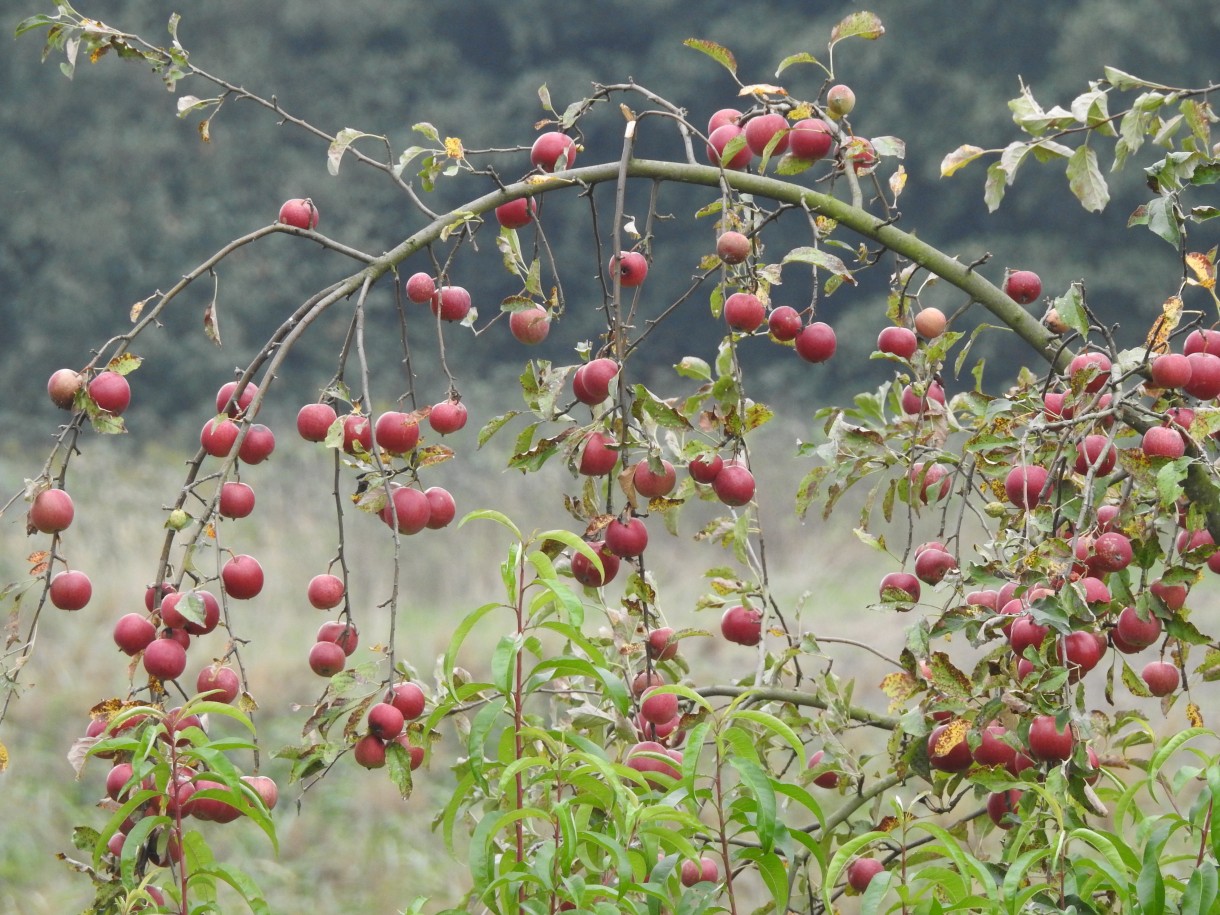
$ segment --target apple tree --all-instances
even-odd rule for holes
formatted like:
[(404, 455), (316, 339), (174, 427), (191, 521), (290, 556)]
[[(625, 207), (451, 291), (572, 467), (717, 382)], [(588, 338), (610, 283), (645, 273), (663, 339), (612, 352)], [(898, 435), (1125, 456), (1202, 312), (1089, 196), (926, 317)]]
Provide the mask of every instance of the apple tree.
[[(633, 82), (603, 85), (560, 110), (546, 91), (532, 144), (477, 151), (421, 120), (407, 149), (374, 132), (322, 129), (192, 62), (172, 17), (167, 47), (60, 6), (17, 27), (41, 35), (66, 72), (109, 53), (153, 67), (205, 139), (229, 100), (243, 100), (319, 142), (319, 167), (376, 169), (414, 214), (410, 232), (374, 254), (327, 234), (327, 218), (307, 195), (284, 202), (273, 220), (234, 239), (132, 309), (130, 325), (50, 377), (48, 395), (67, 416), (44, 463), (4, 510), (24, 516), (33, 545), (28, 578), (8, 586), (3, 721), (44, 613), (87, 608), (93, 572), (72, 567), (75, 456), (124, 429), (123, 412), (139, 393), (140, 343), (189, 287), (210, 283), (227, 258), (282, 233), (350, 260), (352, 268), (299, 303), (240, 372), (211, 392), (185, 392), (200, 421), (199, 447), (166, 507), (164, 544), (148, 556), (143, 609), (106, 620), (122, 656), (71, 756), (104, 796), (103, 813), (76, 831), (68, 861), (95, 886), (94, 912), (215, 912), (227, 884), (257, 913), (270, 909), (242, 864), (213, 854), (208, 822), (249, 821), (275, 845), (279, 793), (342, 779), (388, 777), (409, 802), (415, 778), (450, 779), (452, 799), (431, 814), (438, 837), (465, 863), (464, 912), (798, 911), (1213, 912), (1220, 890), (1212, 812), (1220, 770), (1198, 690), (1220, 675), (1220, 644), (1191, 608), (1220, 570), (1220, 483), (1214, 466), (1220, 425), (1214, 189), (1220, 173), (1209, 87), (1170, 87), (1109, 67), (1067, 106), (1043, 104), (1026, 88), (1010, 105), (1020, 137), (996, 151), (963, 144), (943, 157), (943, 176), (986, 161), (985, 198), (993, 210), (1024, 167), (1064, 167), (1069, 194), (1090, 211), (1106, 208), (1109, 178), (1140, 165), (1151, 196), (1127, 221), (1164, 239), (1181, 275), (1139, 346), (1120, 347), (1117, 323), (1080, 283), (1044, 290), (1035, 265), (998, 266), (940, 249), (901, 220), (904, 141), (866, 125), (868, 103), (835, 78), (834, 56), (885, 31), (875, 14), (856, 12), (833, 28), (825, 52), (789, 55), (764, 82), (746, 82), (729, 49), (701, 38), (685, 42), (737, 81), (738, 104), (695, 122), (682, 105)], [(335, 559), (327, 569), (299, 569), (301, 601), (331, 615), (300, 652), (321, 683), (295, 744), (273, 751), (289, 768), (285, 785), (258, 773), (257, 712), (245, 680), (259, 660), (259, 627), (234, 606), (259, 599), (265, 578), (258, 557), (229, 549), (225, 537), (253, 511), (262, 464), (278, 448), (322, 448), (334, 457), (326, 478), (298, 481), (334, 502)], [(868, 618), (908, 631), (883, 680), (857, 682), (825, 663), (827, 644), (869, 648), (824, 631), (806, 605), (776, 596), (760, 507), (778, 504), (827, 517), (852, 507), (856, 539), (885, 565)], [(838, 342), (824, 303), (852, 297), (867, 278), (881, 277), (889, 296), (854, 303), (875, 314), (876, 352), (890, 380), (819, 411), (795, 455), (754, 445), (775, 410), (758, 399), (757, 352), (834, 372)], [(445, 341), (459, 334), (555, 342), (574, 308), (564, 278), (589, 267), (560, 259), (547, 227), (554, 210), (591, 222), (602, 325), (594, 339), (571, 339), (565, 363), (533, 358), (520, 369), (516, 406), (494, 414), (467, 396), (445, 360)], [(498, 568), (501, 593), (474, 596), (430, 677), (397, 656), (409, 629), (401, 597), (416, 537), (454, 536), (473, 525), (498, 526), (504, 553), (456, 557)], [(513, 472), (545, 475), (566, 528), (457, 502), (442, 482), (464, 456), (445, 439), (470, 424)], [(306, 402), (275, 385), (282, 365), (325, 315), (342, 312), (348, 324), (333, 370)], [(689, 555), (704, 568), (707, 590), (695, 609), (665, 607), (665, 572), (649, 562), (649, 544), (699, 518)], [(691, 268), (669, 260), (657, 226), (672, 216), (705, 242), (687, 291), (669, 303), (649, 297), (650, 276)], [(718, 329), (715, 351), (688, 353), (665, 378), (649, 353), (680, 315), (696, 312)], [(348, 532), (372, 524), (394, 545), (376, 594), (352, 596)], [(1016, 377), (997, 382), (971, 350), (982, 335), (1013, 334), (1028, 356)], [(489, 249), (504, 272), (501, 303), (474, 302), (462, 282)], [(728, 641), (733, 664), (697, 671), (684, 650), (703, 637)], [(299, 409), (295, 430), (264, 426), (259, 411), (279, 398)], [(378, 364), (366, 345), (374, 335), (400, 338), (402, 364)], [(585, 162), (590, 135), (622, 137), (617, 159)], [(676, 185), (701, 195), (696, 211), (669, 213), (663, 196)], [(439, 377), (414, 373), (410, 346), (439, 349)], [(761, 465), (792, 469), (786, 489), (757, 486)], [(202, 330), (219, 344), (220, 291), (205, 310)], [(635, 155), (642, 136), (668, 144), (663, 158)], [(438, 210), (431, 195), (442, 186), (466, 202)], [(797, 275), (809, 281), (803, 301), (787, 292)]]

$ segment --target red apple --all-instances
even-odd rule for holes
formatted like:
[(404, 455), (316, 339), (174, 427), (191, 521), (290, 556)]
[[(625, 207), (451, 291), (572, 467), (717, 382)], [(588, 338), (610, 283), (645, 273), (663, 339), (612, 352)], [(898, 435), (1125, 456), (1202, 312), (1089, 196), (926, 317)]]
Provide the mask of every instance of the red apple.
[(545, 340), (549, 333), (551, 322), (550, 313), (541, 305), (534, 306), (514, 311), (509, 314), (508, 321), (510, 332), (517, 341), (527, 345), (535, 345)]
[(1170, 584), (1158, 579), (1151, 584), (1149, 590), (1162, 601), (1171, 612), (1176, 612), (1182, 609), (1188, 595), (1188, 586), (1183, 583)]
[(1114, 633), (1116, 640), (1116, 648), (1127, 653), (1134, 653), (1125, 649), (1132, 648), (1137, 651), (1150, 646), (1160, 639), (1163, 627), (1160, 618), (1150, 614), (1147, 620), (1141, 619), (1135, 608), (1128, 606), (1120, 613)]
[(1016, 755), (1016, 749), (1003, 739), (1008, 733), (1006, 728), (1000, 724), (992, 723), (983, 728), (980, 733), (980, 740), (972, 755), (975, 763), (984, 766), (1002, 766), (1007, 767), (1011, 765)]
[(1142, 669), (1141, 676), (1150, 691), (1154, 696), (1161, 697), (1167, 696), (1177, 690), (1180, 684), (1180, 676), (1178, 668), (1174, 664), (1164, 661), (1151, 661)]
[(1004, 281), (1004, 292), (1019, 304), (1029, 304), (1040, 297), (1042, 289), (1042, 284), (1039, 276), (1035, 272), (1024, 270), (1009, 272)]
[(417, 416), (397, 411), (387, 411), (378, 416), (372, 432), (378, 446), (382, 451), (392, 455), (404, 455), (413, 450), (419, 441), (420, 433)]
[(789, 143), (789, 153), (794, 159), (805, 160), (817, 160), (826, 156), (833, 145), (834, 139), (830, 125), (820, 118), (807, 118), (798, 121), (793, 124), (788, 135)]
[(635, 465), (632, 476), (633, 484), (637, 492), (648, 499), (664, 497), (669, 494), (674, 488), (676, 484), (676, 472), (673, 464), (661, 458), (660, 463), (662, 468), (661, 472), (655, 472), (651, 467), (648, 460), (642, 460)]
[(329, 678), (339, 673), (344, 669), (346, 656), (342, 648), (333, 642), (325, 641), (319, 641), (314, 644), (309, 653), (308, 662), (311, 669), (320, 676)]
[(762, 635), (762, 612), (756, 608), (735, 605), (729, 607), (722, 616), (721, 625), (722, 634), (726, 640), (739, 644), (749, 646), (759, 645)]
[(229, 481), (222, 484), (217, 510), (222, 517), (236, 519), (247, 517), (253, 511), (255, 504), (255, 495), (253, 489), (247, 484), (235, 481)]
[(100, 410), (116, 416), (124, 412), (129, 405), (131, 397), (130, 386), (125, 377), (115, 372), (106, 370), (100, 373), (92, 379), (88, 386), (88, 393)]
[(74, 570), (65, 570), (54, 575), (49, 585), (49, 598), (52, 604), (59, 609), (70, 611), (78, 611), (87, 605), (92, 595), (92, 585), (87, 573)]
[(259, 797), (268, 810), (274, 809), (278, 801), (278, 787), (272, 777), (260, 775), (244, 775), (240, 778), (249, 785)]
[(604, 476), (612, 471), (618, 460), (617, 442), (613, 438), (602, 432), (594, 431), (587, 436), (580, 449), (578, 468), (579, 473), (586, 476)]
[(647, 276), (648, 270), (648, 262), (644, 255), (637, 251), (626, 251), (611, 258), (608, 265), (608, 270), (612, 276), (617, 274), (620, 285), (625, 288), (633, 288), (642, 285)]
[(431, 303), (436, 291), (435, 281), (428, 273), (418, 272), (409, 277), (404, 284), (404, 290), (409, 300), (417, 304)]
[(1024, 655), (1026, 648), (1040, 646), (1049, 632), (1048, 627), (1036, 623), (1028, 613), (1020, 613), (1009, 628), (1008, 636), (1011, 648), (1018, 657)]
[(803, 329), (803, 321), (798, 311), (791, 306), (783, 305), (773, 309), (767, 319), (769, 333), (777, 340), (784, 342), (794, 341)]
[(405, 720), (409, 721), (419, 718), (423, 713), (426, 703), (426, 699), (422, 689), (414, 682), (407, 681), (396, 684), (393, 688), (392, 694), (389, 700), (393, 706), (399, 710)]
[(455, 499), (448, 490), (438, 486), (433, 486), (424, 491), (429, 507), (429, 517), (425, 527), (435, 530), (445, 528), (452, 522), (456, 515), (457, 509)]
[(468, 414), (467, 407), (460, 401), (451, 399), (436, 404), (432, 407), (428, 417), (429, 424), (438, 434), (445, 435), (457, 432), (465, 426)]
[(1182, 388), (1190, 382), (1192, 371), (1191, 363), (1187, 355), (1176, 353), (1166, 353), (1157, 356), (1150, 362), (1150, 374), (1153, 384), (1161, 388)]
[(70, 526), (74, 517), (74, 506), (71, 498), (66, 491), (59, 489), (49, 489), (41, 492), (36, 496), (29, 511), (29, 524), (36, 530), (43, 533), (59, 533)]
[(742, 112), (736, 109), (728, 108), (716, 110), (709, 120), (707, 130), (709, 135), (718, 128), (727, 124), (738, 125), (742, 117)]
[(306, 441), (321, 442), (325, 440), (331, 425), (336, 421), (337, 413), (331, 405), (323, 403), (313, 403), (302, 406), (297, 415), (297, 429), (300, 436)]
[(220, 614), (220, 605), (214, 596), (206, 590), (193, 590), (184, 592), (172, 592), (163, 597), (158, 611), (165, 626), (194, 635), (201, 635), (209, 633), (218, 625)]
[(1188, 356), (1195, 353), (1204, 352), (1220, 357), (1220, 331), (1213, 329), (1198, 329), (1191, 332), (1186, 338), (1183, 345), (1183, 352)]
[(755, 479), (751, 471), (743, 465), (732, 463), (723, 464), (720, 471), (712, 481), (711, 485), (717, 497), (723, 504), (733, 507), (745, 506), (753, 499), (756, 487)]
[(1049, 474), (1046, 469), (1038, 465), (1018, 465), (1010, 470), (1005, 479), (1004, 488), (1009, 501), (1018, 508), (1029, 510), (1034, 508), (1042, 501), (1042, 493), (1046, 486)]
[(872, 881), (876, 876), (885, 870), (884, 865), (878, 860), (866, 857), (854, 859), (848, 866), (846, 870), (847, 882), (852, 889), (859, 893), (865, 892)]
[(186, 665), (186, 649), (174, 639), (166, 638), (159, 638), (154, 640), (144, 649), (143, 666), (148, 674), (161, 680), (174, 680), (184, 672)]
[(398, 532), (408, 535), (414, 535), (425, 529), (431, 516), (431, 506), (426, 495), (415, 487), (397, 486), (392, 489), (390, 502), (381, 511), (379, 516), (384, 523), (390, 526), (397, 525)]
[(935, 410), (930, 404), (935, 403), (943, 406), (946, 402), (944, 389), (939, 382), (933, 381), (927, 385), (923, 395), (919, 393), (913, 385), (905, 385), (900, 396), (900, 403), (903, 413), (909, 415), (931, 415)]
[(879, 333), (876, 347), (878, 351), (906, 359), (910, 359), (918, 349), (918, 339), (913, 331), (908, 328), (900, 326), (887, 326)]
[(678, 654), (678, 641), (673, 639), (674, 631), (671, 627), (662, 627), (649, 631), (647, 639), (647, 652), (653, 659), (661, 661), (673, 659)]
[(353, 757), (358, 764), (367, 769), (381, 768), (385, 766), (386, 752), (384, 742), (374, 735), (369, 734), (360, 738), (353, 747)]
[(1068, 372), (1069, 377), (1073, 378), (1077, 375), (1090, 375), (1089, 379), (1085, 384), (1083, 390), (1089, 393), (1095, 393), (1101, 390), (1110, 379), (1111, 361), (1105, 354), (1093, 351), (1077, 354), (1069, 363)]
[(207, 421), (201, 430), (200, 439), (201, 446), (208, 455), (220, 458), (228, 457), (237, 438), (240, 430), (236, 423), (229, 419), (217, 417)]
[(282, 224), (302, 229), (313, 229), (317, 227), (319, 216), (318, 209), (310, 198), (294, 198), (286, 201), (281, 206), (277, 221)]
[(666, 775), (671, 779), (679, 779), (681, 772), (673, 763), (680, 761), (680, 757), (676, 760), (663, 745), (654, 741), (642, 741), (629, 748), (624, 761), (628, 767), (643, 774), (648, 784), (654, 787), (661, 787), (665, 782), (653, 776), (660, 774)]
[(1179, 431), (1173, 427), (1163, 426), (1153, 426), (1144, 433), (1142, 441), (1142, 450), (1145, 455), (1151, 458), (1161, 458), (1176, 459), (1182, 457), (1185, 453), (1185, 441)]
[(949, 728), (949, 723), (943, 723), (934, 728), (929, 735), (927, 742), (927, 752), (930, 767), (939, 771), (950, 772), (962, 772), (970, 768), (974, 760), (964, 733), (957, 741), (947, 746), (940, 746), (941, 739)]
[(724, 464), (723, 460), (719, 455), (713, 454), (708, 456), (699, 456), (691, 459), (688, 464), (688, 471), (691, 477), (698, 483), (711, 484), (723, 469)]
[(671, 693), (660, 693), (650, 690), (643, 695), (640, 705), (640, 714), (647, 722), (657, 725), (664, 725), (676, 718), (679, 713), (679, 706), (678, 695)]
[(236, 402), (232, 402), (233, 396), (237, 390), (238, 381), (230, 381), (221, 386), (217, 393), (216, 400), (216, 410), (218, 414), (224, 413), (232, 419), (243, 413), (248, 409), (258, 391), (258, 386), (252, 382), (248, 382), (243, 388)]
[(912, 488), (918, 487), (919, 500), (926, 505), (930, 499), (938, 501), (946, 497), (951, 490), (952, 482), (949, 471), (944, 466), (937, 464), (926, 465), (922, 462), (916, 462), (910, 468), (907, 475)]
[[(746, 122), (744, 129), (747, 145), (755, 155), (762, 156), (775, 136), (788, 130), (788, 120), (780, 113), (767, 113), (755, 117)], [(789, 143), (788, 135), (784, 132), (776, 142), (771, 151), (771, 156), (779, 156), (787, 150)]]
[(648, 533), (644, 521), (639, 518), (631, 518), (626, 521), (616, 518), (604, 529), (605, 547), (622, 558), (631, 558), (641, 555), (648, 546)]
[(723, 314), (730, 328), (747, 333), (751, 333), (761, 326), (766, 318), (766, 308), (758, 297), (750, 293), (738, 292), (729, 296), (724, 303)]
[(601, 404), (609, 395), (610, 381), (618, 374), (619, 366), (616, 361), (607, 357), (602, 357), (591, 361), (577, 369), (573, 376), (573, 391), (578, 401), (590, 405)]
[(858, 137), (851, 137), (843, 148), (849, 157), (854, 171), (858, 174), (868, 174), (878, 164), (879, 160), (872, 142), (866, 138)]
[(471, 298), (469, 293), (464, 287), (447, 285), (442, 287), (435, 293), (430, 302), (430, 306), (434, 315), (438, 315), (441, 320), (448, 322), (459, 322), (466, 318), (471, 308)]
[(1018, 789), (1010, 789), (1006, 791), (994, 792), (989, 795), (986, 805), (987, 812), (989, 817), (995, 825), (1004, 830), (1011, 829), (1018, 809), (1019, 802), (1023, 792)]
[(342, 603), (345, 591), (345, 585), (343, 579), (332, 574), (327, 573), (314, 576), (307, 585), (307, 597), (310, 603), (314, 608), (322, 610), (332, 609)]
[(589, 547), (597, 554), (602, 564), (602, 572), (598, 570), (596, 566), (583, 554), (578, 552), (573, 555), (571, 563), (572, 574), (580, 583), (588, 587), (601, 587), (615, 577), (620, 566), (620, 558), (608, 549), (603, 541), (589, 542)]
[(1095, 476), (1107, 476), (1113, 469), (1117, 459), (1117, 452), (1106, 435), (1092, 434), (1085, 437), (1078, 445), (1074, 466), (1076, 473), (1084, 475), (1092, 469)]
[(734, 265), (742, 263), (749, 257), (752, 246), (750, 239), (742, 233), (730, 230), (722, 233), (717, 239), (716, 250), (717, 255), (725, 264)]
[(64, 368), (55, 371), (50, 377), (47, 384), (48, 395), (53, 403), (61, 409), (69, 410), (73, 409), (77, 392), (81, 390), (84, 382), (83, 376), (71, 369)]
[(682, 862), (680, 874), (682, 885), (689, 888), (702, 882), (715, 883), (719, 881), (719, 871), (717, 863), (709, 857), (701, 857), (699, 862), (687, 860)]
[(917, 554), (915, 561), (915, 575), (923, 582), (930, 585), (935, 585), (940, 583), (948, 572), (958, 567), (956, 559), (947, 551), (939, 549), (929, 549)]
[(731, 142), (740, 137), (744, 138), (744, 129), (734, 124), (725, 124), (712, 131), (708, 136), (707, 153), (710, 164), (732, 170), (740, 170), (746, 168), (753, 158), (753, 154), (748, 145), (743, 143), (740, 148), (725, 161), (724, 152)]
[(807, 362), (818, 363), (825, 362), (833, 356), (837, 345), (835, 332), (831, 327), (823, 322), (814, 322), (803, 329), (795, 339), (795, 347), (798, 355)]
[(1190, 364), (1191, 372), (1190, 380), (1183, 386), (1183, 390), (1188, 394), (1201, 400), (1211, 400), (1220, 395), (1220, 357), (1210, 352), (1204, 351), (1189, 354), (1187, 358)]
[(574, 140), (563, 133), (552, 131), (541, 134), (532, 144), (530, 156), (532, 165), (547, 173), (574, 167), (578, 149)]
[(264, 575), (261, 565), (254, 557), (246, 554), (236, 554), (222, 566), (221, 579), (227, 594), (234, 599), (251, 599), (261, 591), (264, 583)]
[[(839, 773), (831, 768), (818, 774), (813, 779), (813, 783), (819, 787), (831, 789), (836, 788), (839, 782)], [(825, 758), (824, 750), (817, 750), (809, 756), (807, 763), (807, 770), (814, 770), (825, 765), (829, 765), (831, 761)]]
[(1058, 657), (1069, 669), (1071, 682), (1075, 682), (1082, 676), (1095, 668), (1103, 656), (1106, 644), (1104, 640), (1099, 642), (1094, 632), (1085, 631), (1074, 631), (1063, 636), (1058, 640), (1057, 651)]
[(113, 634), (113, 638), (115, 643), (121, 651), (130, 656), (134, 656), (145, 649), (156, 637), (156, 629), (148, 618), (141, 614), (133, 612), (124, 615), (116, 622)]
[(920, 596), (920, 584), (918, 579), (910, 573), (894, 572), (887, 574), (882, 578), (879, 589), (879, 594), (882, 601), (900, 602), (905, 603), (918, 601)]
[(404, 725), (404, 714), (392, 704), (382, 701), (371, 706), (368, 713), (368, 724), (370, 733), (384, 740), (392, 739), (401, 733)]
[(197, 677), (196, 690), (199, 694), (217, 690), (221, 691), (208, 698), (224, 703), (232, 703), (240, 692), (240, 681), (237, 673), (229, 667), (221, 667), (209, 666), (200, 671)]
[(495, 216), (502, 227), (510, 229), (519, 229), (529, 224), (535, 216), (537, 207), (536, 202), (533, 197), (526, 197), (507, 202), (495, 208)]
[(274, 451), (275, 439), (273, 432), (265, 425), (256, 423), (249, 427), (239, 449), (238, 456), (240, 460), (249, 465), (255, 465), (264, 461)]
[(1035, 716), (1030, 725), (1028, 739), (1029, 754), (1036, 760), (1055, 763), (1065, 761), (1071, 757), (1075, 741), (1075, 737), (1072, 725), (1068, 723), (1062, 730), (1057, 727), (1055, 716), (1049, 715)]
[(358, 646), (359, 642), (359, 634), (353, 623), (340, 619), (323, 622), (317, 631), (315, 639), (319, 642), (327, 642), (337, 644), (347, 657), (353, 654)]
[(1090, 563), (1094, 568), (1103, 572), (1117, 572), (1127, 567), (1133, 561), (1133, 551), (1130, 540), (1126, 535), (1119, 532), (1111, 531), (1099, 535), (1093, 542), (1092, 548), (1093, 554), (1090, 558)]

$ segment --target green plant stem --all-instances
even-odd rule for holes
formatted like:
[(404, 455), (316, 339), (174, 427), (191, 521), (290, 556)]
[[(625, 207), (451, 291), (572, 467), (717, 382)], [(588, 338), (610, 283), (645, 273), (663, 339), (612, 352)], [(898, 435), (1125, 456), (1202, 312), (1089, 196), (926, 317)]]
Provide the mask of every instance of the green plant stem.
[[(777, 688), (762, 688), (715, 685), (698, 689), (697, 692), (703, 697), (725, 697), (734, 698), (747, 694), (750, 702), (761, 701), (778, 701), (795, 705), (830, 710), (832, 704), (813, 694), (797, 690)], [(899, 725), (898, 719), (891, 716), (880, 715), (856, 706), (846, 706), (848, 716), (870, 727), (891, 731), (897, 729)]]

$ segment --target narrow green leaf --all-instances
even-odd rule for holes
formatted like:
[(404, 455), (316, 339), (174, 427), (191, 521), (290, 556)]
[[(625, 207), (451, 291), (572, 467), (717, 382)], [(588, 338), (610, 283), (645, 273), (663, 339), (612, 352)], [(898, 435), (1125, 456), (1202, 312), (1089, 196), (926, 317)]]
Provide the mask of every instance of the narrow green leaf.
[(744, 784), (748, 787), (757, 804), (755, 830), (762, 848), (764, 852), (771, 852), (776, 836), (776, 804), (775, 793), (770, 778), (762, 767), (752, 760), (744, 757), (731, 757), (728, 762), (740, 775)]
[(809, 247), (798, 247), (788, 252), (780, 263), (785, 264), (795, 262), (807, 264), (826, 269), (841, 277), (854, 286), (857, 282), (851, 272), (841, 259), (820, 249)]
[(775, 72), (776, 79), (787, 69), (791, 66), (798, 64), (811, 64), (819, 67), (830, 76), (829, 71), (812, 55), (807, 52), (802, 52), (785, 57), (781, 62)]

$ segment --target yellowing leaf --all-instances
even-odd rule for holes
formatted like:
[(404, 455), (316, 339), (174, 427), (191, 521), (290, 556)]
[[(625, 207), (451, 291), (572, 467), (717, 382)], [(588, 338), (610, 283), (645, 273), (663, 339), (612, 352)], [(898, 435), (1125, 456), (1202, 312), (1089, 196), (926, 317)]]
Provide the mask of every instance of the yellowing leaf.
[(962, 145), (945, 156), (941, 163), (940, 170), (941, 177), (948, 177), (987, 151), (982, 148), (971, 145)]
[(768, 84), (754, 84), (743, 86), (739, 91), (738, 96), (753, 95), (757, 96), (766, 95), (776, 95), (787, 96), (787, 90), (782, 87)]
[(2, 773), (8, 768), (9, 757), (7, 749), (1, 741), (0, 744), (0, 773)]
[(444, 141), (445, 152), (448, 157), (455, 159), (462, 159), (464, 156), (464, 148), (460, 138), (454, 137), (446, 137)]
[(908, 176), (903, 166), (899, 165), (895, 173), (890, 176), (889, 181), (889, 186), (895, 200), (899, 197), (904, 189), (907, 182)]
[(1183, 310), (1184, 304), (1181, 298), (1175, 295), (1169, 297), (1164, 303), (1162, 307), (1163, 314), (1151, 328), (1146, 339), (1146, 348), (1153, 353), (1163, 353), (1169, 350), (1168, 338), (1178, 324)]
[(714, 42), (708, 40), (691, 38), (684, 41), (684, 45), (708, 55), (718, 62), (735, 75), (737, 66), (735, 58), (729, 50)]
[[(1186, 711), (1187, 717), (1192, 727), (1200, 728), (1204, 726), (1204, 721), (1198, 705), (1192, 702), (1188, 704)], [(3, 771), (2, 767), (0, 767), (0, 771)]]
[(931, 754), (935, 757), (942, 757), (948, 755), (954, 748), (958, 744), (964, 740), (968, 729), (968, 722), (961, 718), (955, 718), (948, 723), (938, 738)]
[(1206, 254), (1195, 252), (1186, 254), (1185, 260), (1187, 265), (1195, 275), (1193, 279), (1188, 277), (1187, 282), (1192, 285), (1198, 285), (1208, 289), (1214, 289), (1216, 284), (1216, 266), (1214, 260)]
[(125, 375), (129, 374), (138, 368), (142, 362), (142, 358), (129, 353), (124, 353), (123, 355), (112, 358), (107, 364), (106, 369), (121, 375)]
[(853, 13), (842, 20), (832, 29), (830, 43), (831, 47), (839, 41), (849, 37), (858, 37), (870, 40), (875, 40), (884, 34), (885, 30), (880, 18), (874, 13), (863, 11), (858, 13)]

